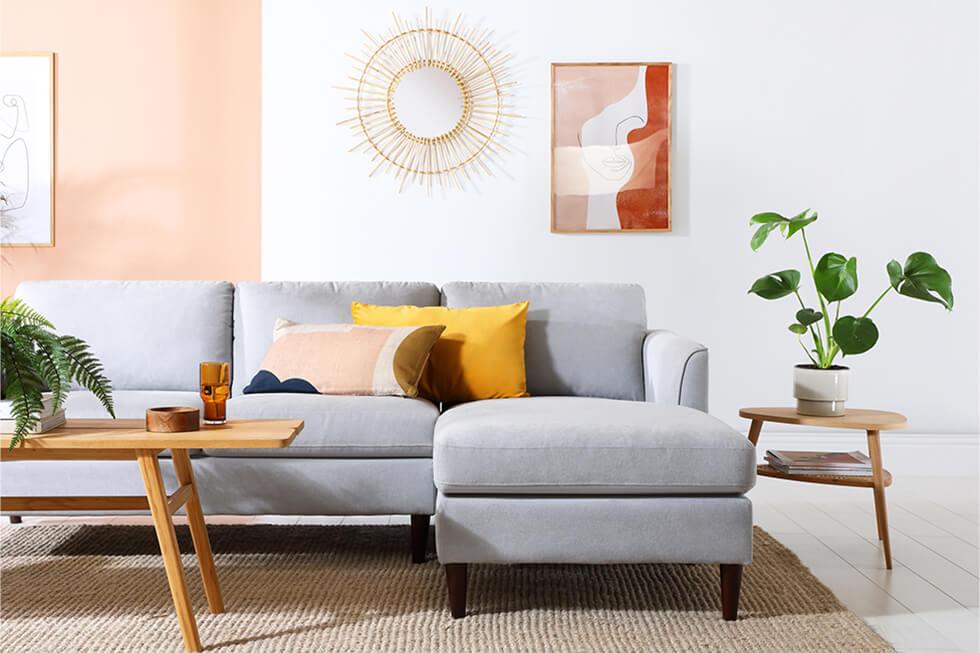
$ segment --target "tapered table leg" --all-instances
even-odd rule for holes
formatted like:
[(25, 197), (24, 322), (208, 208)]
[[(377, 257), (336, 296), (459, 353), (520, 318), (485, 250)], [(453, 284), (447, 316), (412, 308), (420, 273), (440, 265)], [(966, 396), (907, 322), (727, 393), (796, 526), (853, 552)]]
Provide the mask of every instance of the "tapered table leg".
[(168, 581), (186, 650), (192, 653), (201, 651), (200, 639), (186, 584), (178, 545), (168, 506), (168, 499), (157, 457), (157, 450), (137, 450), (136, 455), (146, 489), (148, 502), (159, 543)]
[(223, 600), (214, 564), (212, 551), (189, 456), (186, 449), (172, 450), (172, 459), (177, 478), (181, 485), (187, 485), (191, 487), (190, 497), (185, 505), (189, 527), (199, 564), (202, 581), (209, 608), (212, 613), (224, 613)]
[(758, 441), (762, 428), (763, 424), (763, 420), (759, 419), (752, 419), (750, 427), (748, 437), (749, 441), (754, 445), (756, 445)]
[(892, 569), (892, 561), (888, 528), (883, 469), (882, 464), (879, 434), (878, 430), (868, 430), (867, 434), (869, 454), (871, 460), (875, 509), (878, 536), (882, 543), (886, 569)]

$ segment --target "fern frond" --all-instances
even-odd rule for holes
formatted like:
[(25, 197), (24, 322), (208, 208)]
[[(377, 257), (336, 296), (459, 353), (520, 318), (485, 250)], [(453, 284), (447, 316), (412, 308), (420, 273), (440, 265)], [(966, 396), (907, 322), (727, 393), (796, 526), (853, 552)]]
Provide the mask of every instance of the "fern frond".
[(35, 346), (32, 340), (24, 335), (21, 331), (24, 325), (16, 322), (4, 322), (0, 327), (0, 334), (4, 340), (5, 346), (3, 350), (3, 368), (0, 372), (2, 376), (2, 386), (5, 399), (8, 378), (9, 374), (7, 368), (9, 367), (7, 359), (11, 352), (18, 352), (23, 359), (29, 360), (34, 354)]
[(5, 389), (6, 396), (11, 402), (11, 412), (15, 421), (15, 429), (10, 444), (11, 449), (20, 443), (40, 418), (43, 407), (43, 380), (34, 372), (33, 363), (28, 352), (18, 349), (11, 338), (4, 336), (0, 341), (3, 353), (3, 358), (6, 368), (7, 385)]
[(50, 329), (54, 329), (53, 324), (37, 311), (32, 308), (19, 298), (7, 297), (0, 300), (0, 319), (3, 323), (12, 322), (18, 322), (31, 324), (44, 327)]
[(77, 337), (62, 334), (59, 338), (68, 367), (72, 379), (94, 394), (109, 414), (115, 418), (112, 396), (111, 381), (105, 376), (103, 367), (100, 362), (89, 350), (89, 345)]
[(33, 357), (34, 368), (52, 394), (52, 411), (57, 411), (63, 404), (70, 388), (71, 376), (71, 370), (69, 362), (64, 353), (64, 349), (59, 338), (54, 334), (44, 328), (31, 325), (22, 325), (18, 331), (18, 335), (29, 338), (35, 346)]

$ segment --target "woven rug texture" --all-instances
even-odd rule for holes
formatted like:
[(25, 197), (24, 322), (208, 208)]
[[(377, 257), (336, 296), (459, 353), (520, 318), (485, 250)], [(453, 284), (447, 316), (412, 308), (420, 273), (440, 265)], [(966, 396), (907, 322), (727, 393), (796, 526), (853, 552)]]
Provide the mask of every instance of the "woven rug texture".
[[(213, 616), (207, 610), (187, 527), (176, 527), (203, 646), (213, 652), (348, 651), (393, 652), (705, 652), (871, 652), (892, 650), (874, 631), (841, 604), (789, 550), (759, 528), (754, 531), (754, 562), (744, 570), (739, 622), (724, 622), (720, 615), (718, 565), (527, 565), (505, 566), (470, 565), (468, 618), (455, 621), (449, 615), (443, 570), (431, 553), (427, 564), (410, 564), (408, 526), (287, 526), (258, 524), (208, 526), (227, 612)], [(180, 652), (183, 648), (154, 532), (150, 526), (65, 524), (0, 528), (0, 650), (9, 653), (144, 651)]]

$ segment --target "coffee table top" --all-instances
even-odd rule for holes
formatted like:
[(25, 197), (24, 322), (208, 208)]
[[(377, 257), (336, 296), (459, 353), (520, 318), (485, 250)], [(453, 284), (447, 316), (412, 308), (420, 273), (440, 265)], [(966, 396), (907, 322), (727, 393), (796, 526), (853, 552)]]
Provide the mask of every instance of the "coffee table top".
[(811, 416), (798, 414), (795, 408), (789, 407), (757, 407), (755, 408), (744, 408), (739, 411), (739, 415), (744, 418), (773, 422), (822, 427), (867, 430), (891, 430), (904, 428), (907, 422), (906, 417), (898, 413), (874, 410), (847, 408), (845, 415), (836, 417)]
[[(146, 431), (144, 419), (81, 419), (69, 420), (62, 426), (42, 434), (27, 436), (16, 449), (181, 449), (214, 448), (286, 448), (304, 428), (304, 421), (299, 419), (242, 419), (228, 420), (224, 425), (212, 425), (202, 424), (199, 431), (172, 433), (156, 433)], [(0, 439), (0, 457), (9, 447), (11, 435), (5, 433)]]

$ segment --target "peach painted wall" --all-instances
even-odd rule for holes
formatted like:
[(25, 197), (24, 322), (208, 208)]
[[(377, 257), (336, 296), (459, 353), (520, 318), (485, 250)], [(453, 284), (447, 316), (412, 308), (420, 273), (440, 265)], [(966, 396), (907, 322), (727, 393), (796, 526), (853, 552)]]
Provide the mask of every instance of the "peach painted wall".
[(0, 51), (54, 51), (56, 55), (56, 247), (3, 250), (1, 292), (8, 295), (22, 279), (258, 279), (260, 275), (260, 136), (261, 0), (0, 0)]

